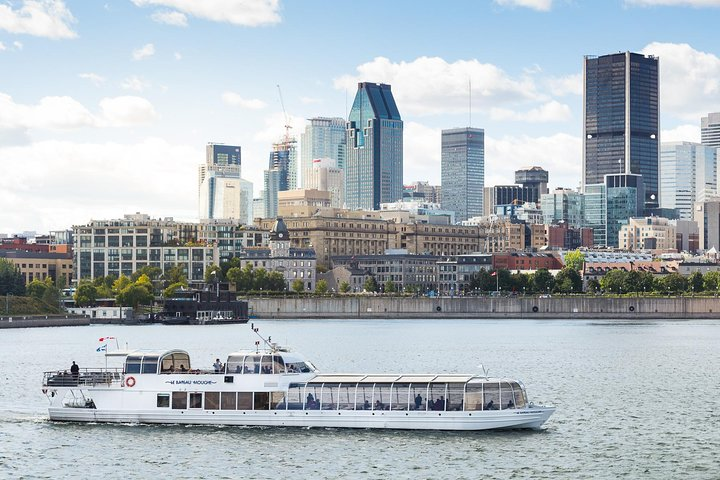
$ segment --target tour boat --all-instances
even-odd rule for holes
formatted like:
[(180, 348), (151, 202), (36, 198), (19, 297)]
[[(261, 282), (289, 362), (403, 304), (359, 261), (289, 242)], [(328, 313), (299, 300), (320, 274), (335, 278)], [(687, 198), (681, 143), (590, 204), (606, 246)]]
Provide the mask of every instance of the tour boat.
[(223, 363), (217, 361), (213, 369), (195, 369), (188, 353), (182, 350), (147, 351), (106, 351), (107, 357), (120, 357), (123, 366), (115, 368), (81, 369), (75, 372), (53, 371), (44, 373), (43, 392), (49, 400), (49, 418), (55, 421), (260, 426), (329, 427), (470, 431), (492, 429), (537, 429), (552, 415), (554, 407), (538, 406), (528, 402), (524, 385), (516, 380), (468, 374), (323, 374), (301, 355), (263, 338), (264, 348), (257, 341), (255, 350), (230, 353)]

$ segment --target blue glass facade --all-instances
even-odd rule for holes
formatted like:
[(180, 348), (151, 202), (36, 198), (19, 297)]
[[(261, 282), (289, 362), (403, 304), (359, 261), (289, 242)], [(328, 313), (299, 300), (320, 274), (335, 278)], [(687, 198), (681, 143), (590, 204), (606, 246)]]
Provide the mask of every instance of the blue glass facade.
[(645, 188), (644, 207), (653, 209), (659, 205), (659, 184), (658, 180), (659, 158), (658, 58), (628, 52), (596, 57), (586, 57), (584, 65), (584, 133), (583, 185), (603, 183), (604, 176), (610, 174), (642, 174)]
[(621, 175), (606, 175), (605, 180), (606, 204), (606, 245), (612, 247), (619, 247), (619, 231), (622, 226), (628, 224), (630, 217), (642, 216), (644, 210), (643, 205), (643, 200), (645, 198), (645, 191), (643, 183), (644, 177), (637, 175)]
[(347, 123), (347, 152), (345, 177), (346, 185), (346, 206), (351, 209), (379, 209), (380, 203), (389, 203), (402, 199), (403, 149), (403, 124), (389, 85), (362, 82), (359, 85)]
[(225, 166), (232, 165), (241, 166), (241, 147), (237, 146), (209, 143), (206, 148), (206, 164), (209, 165)]
[(456, 222), (461, 222), (475, 216), (481, 216), (483, 211), (484, 165), (484, 129), (468, 128), (442, 130), (441, 154), (442, 209), (454, 211)]

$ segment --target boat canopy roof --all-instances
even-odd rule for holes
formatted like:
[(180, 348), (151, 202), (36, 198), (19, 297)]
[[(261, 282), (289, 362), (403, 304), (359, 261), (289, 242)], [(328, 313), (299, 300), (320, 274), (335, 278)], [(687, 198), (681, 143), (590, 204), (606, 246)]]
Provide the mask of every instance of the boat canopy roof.
[(308, 383), (358, 383), (362, 384), (385, 383), (427, 383), (431, 382), (446, 383), (455, 383), (462, 384), (472, 382), (483, 382), (490, 381), (494, 382), (503, 381), (510, 381), (505, 379), (489, 378), (474, 375), (452, 374), (442, 374), (438, 375), (424, 374), (411, 374), (407, 375), (385, 374), (374, 374), (370, 375), (358, 374), (320, 374), (312, 378)]

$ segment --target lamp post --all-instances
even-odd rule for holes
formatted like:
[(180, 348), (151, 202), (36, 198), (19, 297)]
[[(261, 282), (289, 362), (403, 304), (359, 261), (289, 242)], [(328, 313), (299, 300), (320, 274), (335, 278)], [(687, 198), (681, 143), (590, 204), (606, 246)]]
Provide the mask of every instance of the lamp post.
[(9, 314), (9, 296), (13, 296), (14, 295), (8, 292), (6, 294), (6, 314)]

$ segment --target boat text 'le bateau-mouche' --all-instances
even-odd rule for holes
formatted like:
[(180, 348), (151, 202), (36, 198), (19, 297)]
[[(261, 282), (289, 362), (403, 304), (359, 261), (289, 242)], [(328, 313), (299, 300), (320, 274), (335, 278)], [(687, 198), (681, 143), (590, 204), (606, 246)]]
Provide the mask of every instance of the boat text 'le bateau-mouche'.
[(80, 369), (75, 372), (53, 371), (44, 373), (43, 391), (49, 400), (49, 418), (56, 421), (271, 426), (372, 428), (430, 430), (480, 430), (502, 428), (539, 428), (554, 411), (554, 407), (538, 406), (528, 402), (524, 385), (516, 380), (475, 375), (435, 374), (322, 374), (304, 357), (260, 337), (267, 347), (262, 351), (257, 340), (255, 350), (230, 353), (223, 365), (218, 359), (213, 369), (195, 369), (188, 353), (182, 350), (105, 352), (107, 357), (121, 357), (123, 366), (115, 368)]

